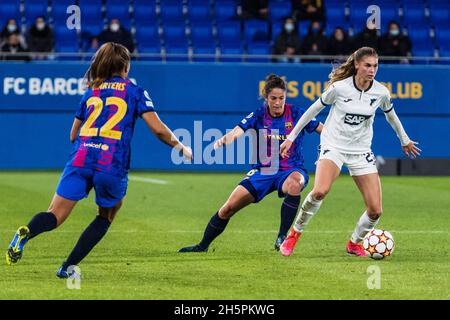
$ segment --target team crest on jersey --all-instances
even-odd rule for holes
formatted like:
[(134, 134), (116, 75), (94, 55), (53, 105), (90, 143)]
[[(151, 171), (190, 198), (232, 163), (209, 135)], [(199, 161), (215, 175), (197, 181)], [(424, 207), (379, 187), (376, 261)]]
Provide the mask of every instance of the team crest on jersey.
[(371, 117), (372, 116), (356, 114), (351, 114), (347, 113), (345, 116), (344, 121), (344, 123), (351, 125), (358, 125), (360, 124)]
[(370, 106), (374, 105), (372, 104), (377, 100), (375, 97), (374, 99), (370, 99)]
[(285, 123), (285, 128), (288, 129), (292, 128), (292, 122), (289, 121)]

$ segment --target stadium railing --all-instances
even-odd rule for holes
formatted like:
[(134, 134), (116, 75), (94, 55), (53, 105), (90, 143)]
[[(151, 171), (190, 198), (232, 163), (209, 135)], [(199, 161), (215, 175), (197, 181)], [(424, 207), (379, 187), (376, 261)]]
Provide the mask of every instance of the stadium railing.
[[(277, 60), (286, 57), (282, 55), (242, 54), (221, 54), (220, 51), (214, 54), (193, 54), (189, 53), (185, 54), (153, 53), (133, 53), (132, 56), (134, 61), (159, 61), (163, 62), (174, 61), (195, 62), (199, 61), (203, 62), (207, 61), (214, 62), (233, 62), (284, 63)], [(35, 61), (55, 60), (74, 61), (89, 61), (93, 56), (94, 52), (26, 52), (14, 53), (0, 52), (0, 61), (20, 61), (20, 57), (27, 57), (33, 61), (35, 56), (46, 56), (46, 59), (36, 59)], [(408, 57), (402, 56), (379, 56), (379, 62), (403, 64), (450, 64), (450, 57), (428, 56), (412, 56)], [(298, 61), (293, 63), (317, 63), (344, 62), (347, 56), (321, 55), (297, 55), (291, 57)], [(18, 60), (11, 59), (16, 57)]]

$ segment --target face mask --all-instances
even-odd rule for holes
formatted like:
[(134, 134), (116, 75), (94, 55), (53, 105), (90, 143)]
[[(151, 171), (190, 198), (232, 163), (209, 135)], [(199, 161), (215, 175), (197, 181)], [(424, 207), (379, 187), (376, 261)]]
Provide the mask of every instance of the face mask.
[(294, 29), (294, 25), (291, 23), (287, 23), (285, 26), (285, 30), (289, 33), (293, 31)]
[(17, 26), (14, 24), (8, 24), (7, 28), (10, 33), (12, 33), (16, 31), (17, 30)]
[(398, 36), (400, 32), (399, 31), (398, 29), (393, 29), (395, 30), (390, 30), (390, 35), (394, 36)]
[(117, 32), (119, 29), (120, 28), (119, 24), (115, 23), (113, 23), (112, 25), (111, 23), (110, 30), (113, 32)]
[(41, 22), (39, 23), (37, 23), (36, 26), (39, 31), (42, 31), (45, 27), (45, 23)]

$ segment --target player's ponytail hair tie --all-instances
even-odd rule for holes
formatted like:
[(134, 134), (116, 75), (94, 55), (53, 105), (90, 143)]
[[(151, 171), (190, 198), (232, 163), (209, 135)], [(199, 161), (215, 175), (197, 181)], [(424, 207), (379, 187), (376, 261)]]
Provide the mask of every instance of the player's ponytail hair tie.
[(130, 53), (127, 48), (122, 45), (113, 42), (109, 42), (102, 45), (95, 54), (88, 69), (85, 74), (84, 80), (89, 88), (94, 88), (99, 87), (101, 83), (110, 78), (119, 75), (126, 70), (128, 70), (131, 58)]
[(267, 98), (269, 94), (273, 89), (278, 88), (282, 89), (282, 90), (286, 91), (287, 87), (286, 81), (281, 77), (275, 74), (269, 74), (266, 78), (264, 87), (261, 93), (262, 98)]
[(346, 62), (336, 67), (334, 67), (332, 71), (329, 75), (329, 85), (337, 81), (339, 81), (354, 75), (356, 74), (355, 62), (359, 62), (366, 56), (373, 56), (378, 57), (376, 50), (370, 47), (361, 47), (349, 56)]

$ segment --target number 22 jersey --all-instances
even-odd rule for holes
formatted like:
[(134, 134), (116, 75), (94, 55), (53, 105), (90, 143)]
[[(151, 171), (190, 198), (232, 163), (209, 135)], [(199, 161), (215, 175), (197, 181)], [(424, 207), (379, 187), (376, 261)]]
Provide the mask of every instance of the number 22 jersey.
[(127, 174), (130, 166), (131, 152), (131, 143), (136, 119), (144, 113), (154, 111), (153, 103), (147, 91), (134, 84), (130, 80), (119, 77), (114, 77), (105, 81), (97, 88), (89, 89), (85, 92), (75, 116), (82, 122), (80, 131), (74, 143), (67, 165), (75, 167), (88, 168), (118, 176), (123, 176)]

